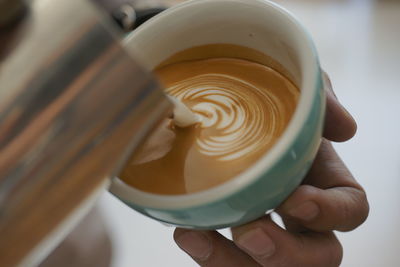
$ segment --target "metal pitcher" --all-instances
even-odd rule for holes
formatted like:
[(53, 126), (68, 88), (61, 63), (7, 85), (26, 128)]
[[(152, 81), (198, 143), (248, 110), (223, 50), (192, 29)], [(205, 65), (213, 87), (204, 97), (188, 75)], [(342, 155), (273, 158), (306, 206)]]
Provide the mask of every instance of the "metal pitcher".
[[(108, 19), (105, 12), (89, 1), (77, 0), (34, 0), (25, 8), (22, 1), (10, 1), (0, 0), (0, 109), (0, 261), (3, 266), (12, 266), (38, 260), (40, 256), (44, 257), (50, 245), (49, 238), (77, 208), (122, 167), (125, 161), (142, 139), (155, 124), (170, 113), (171, 106), (153, 76), (136, 63), (134, 59), (120, 45), (121, 34)], [(23, 18), (9, 26), (11, 21), (16, 19), (18, 14)]]

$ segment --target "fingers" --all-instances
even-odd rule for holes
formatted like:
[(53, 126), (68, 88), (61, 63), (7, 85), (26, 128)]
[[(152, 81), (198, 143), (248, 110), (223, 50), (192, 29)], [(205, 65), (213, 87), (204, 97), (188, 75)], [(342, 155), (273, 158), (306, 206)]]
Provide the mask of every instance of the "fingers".
[(290, 267), (294, 266), (305, 267), (313, 266), (318, 267), (335, 267), (339, 266), (342, 258), (342, 248), (335, 235), (331, 232), (318, 233), (308, 232), (299, 234), (288, 232), (278, 226), (268, 217), (263, 217), (257, 221), (232, 229), (234, 243), (218, 233), (211, 231), (197, 231), (178, 229), (175, 232), (174, 237), (178, 245), (194, 259), (201, 266), (216, 267), (269, 266)]
[(332, 141), (338, 142), (342, 142), (348, 140), (354, 136), (357, 130), (357, 125), (355, 121), (348, 111), (342, 106), (334, 94), (330, 80), (327, 74), (324, 72), (323, 76), (326, 89), (326, 111), (324, 133), (324, 137)]
[(232, 229), (233, 239), (237, 246), (247, 253), (257, 262), (263, 266), (273, 267), (278, 266), (283, 267), (290, 266), (309, 267), (307, 266), (324, 267), (328, 267), (339, 266), (342, 258), (342, 248), (336, 237), (332, 232), (316, 233), (309, 232), (298, 234), (286, 231), (278, 226), (267, 216), (249, 224)]
[(336, 187), (352, 187), (357, 188), (362, 190), (362, 188), (356, 181), (344, 163), (338, 155), (330, 142), (324, 139), (323, 139), (320, 146), (319, 150), (309, 171), (304, 181), (304, 184), (309, 184), (319, 188), (326, 189)]
[(259, 266), (251, 257), (236, 247), (236, 245), (231, 241), (227, 239), (222, 235), (214, 231), (200, 231), (188, 230), (177, 228), (174, 234), (174, 238), (179, 247), (192, 257), (200, 266), (215, 267), (240, 267), (247, 266), (245, 267)]
[(288, 226), (288, 230), (296, 229), (293, 225), (299, 224), (308, 229), (321, 232), (334, 230), (345, 231), (353, 230), (365, 221), (368, 215), (369, 207), (365, 192), (356, 181), (338, 156), (329, 142), (324, 141), (313, 165), (305, 181), (307, 185), (303, 185), (298, 188), (277, 210)]
[(286, 221), (293, 221), (299, 223), (308, 229), (320, 232), (332, 230), (347, 231), (353, 230), (364, 222), (368, 214), (368, 206), (364, 192), (358, 189), (347, 187), (339, 187), (325, 190), (307, 185), (303, 185), (297, 189), (295, 193), (281, 206), (278, 212)]

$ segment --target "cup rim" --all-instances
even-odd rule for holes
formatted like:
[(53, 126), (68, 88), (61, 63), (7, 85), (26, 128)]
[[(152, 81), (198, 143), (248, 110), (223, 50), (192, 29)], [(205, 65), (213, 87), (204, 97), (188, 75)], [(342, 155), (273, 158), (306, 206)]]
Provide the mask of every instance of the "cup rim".
[(132, 38), (168, 17), (187, 8), (193, 8), (199, 5), (206, 5), (210, 3), (224, 2), (229, 3), (251, 4), (255, 6), (261, 5), (265, 8), (273, 9), (282, 16), (286, 17), (303, 37), (307, 43), (307, 49), (310, 54), (308, 65), (312, 65), (309, 78), (302, 82), (301, 87), (305, 91), (301, 93), (296, 109), (290, 121), (282, 135), (267, 153), (255, 162), (250, 168), (233, 178), (219, 185), (206, 190), (194, 193), (179, 195), (163, 195), (146, 192), (137, 189), (127, 184), (117, 177), (113, 177), (109, 191), (124, 201), (136, 205), (149, 208), (168, 210), (184, 209), (199, 206), (207, 205), (227, 197), (250, 185), (258, 179), (272, 167), (290, 147), (300, 133), (311, 111), (313, 100), (319, 89), (320, 66), (316, 48), (309, 33), (292, 13), (279, 5), (268, 0), (189, 0), (172, 7), (155, 16), (137, 28), (134, 33), (126, 38), (124, 46), (128, 46)]

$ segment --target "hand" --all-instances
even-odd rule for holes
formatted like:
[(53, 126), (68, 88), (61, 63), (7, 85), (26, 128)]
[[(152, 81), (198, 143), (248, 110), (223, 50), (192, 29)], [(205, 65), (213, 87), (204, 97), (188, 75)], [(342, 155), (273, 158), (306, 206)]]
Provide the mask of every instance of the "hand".
[(286, 229), (279, 227), (268, 215), (242, 226), (231, 229), (233, 242), (215, 231), (197, 231), (181, 229), (176, 229), (174, 235), (175, 241), (185, 251), (201, 266), (218, 267), (268, 266), (295, 267), (331, 267), (340, 265), (342, 258), (342, 247), (332, 230), (345, 231), (351, 231), (364, 222), (368, 215), (369, 208), (365, 192), (352, 176), (331, 145), (330, 141), (343, 142), (353, 137), (356, 131), (356, 123), (349, 113), (339, 103), (331, 88), (329, 78), (325, 75), (327, 85), (327, 104), (326, 123), (324, 131), (324, 138), (316, 158), (308, 174), (303, 183), (276, 211), (282, 218)]

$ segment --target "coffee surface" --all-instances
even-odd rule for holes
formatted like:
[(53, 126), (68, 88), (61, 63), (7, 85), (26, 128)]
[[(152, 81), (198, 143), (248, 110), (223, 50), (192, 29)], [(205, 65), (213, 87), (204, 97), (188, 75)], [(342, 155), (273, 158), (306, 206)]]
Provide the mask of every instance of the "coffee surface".
[(160, 67), (154, 71), (166, 89), (167, 93), (174, 96), (185, 104), (194, 112), (201, 117), (201, 122), (189, 127), (181, 128), (174, 125), (172, 119), (167, 119), (160, 124), (134, 154), (123, 170), (120, 176), (125, 182), (143, 191), (160, 194), (182, 194), (198, 192), (216, 186), (233, 178), (248, 168), (271, 148), (284, 131), (295, 110), (300, 91), (292, 82), (276, 71), (261, 64), (241, 59), (229, 58), (212, 58), (180, 62)]

